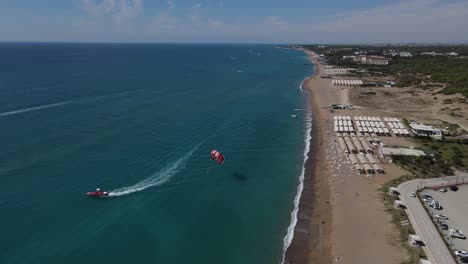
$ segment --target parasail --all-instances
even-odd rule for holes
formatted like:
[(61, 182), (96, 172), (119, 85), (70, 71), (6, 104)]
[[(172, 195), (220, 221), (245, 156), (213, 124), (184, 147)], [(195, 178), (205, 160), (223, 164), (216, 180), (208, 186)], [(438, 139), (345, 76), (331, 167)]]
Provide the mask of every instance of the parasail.
[(216, 150), (213, 150), (211, 153), (211, 155), (212, 159), (216, 161), (219, 165), (223, 164), (225, 158), (224, 157), (221, 153)]

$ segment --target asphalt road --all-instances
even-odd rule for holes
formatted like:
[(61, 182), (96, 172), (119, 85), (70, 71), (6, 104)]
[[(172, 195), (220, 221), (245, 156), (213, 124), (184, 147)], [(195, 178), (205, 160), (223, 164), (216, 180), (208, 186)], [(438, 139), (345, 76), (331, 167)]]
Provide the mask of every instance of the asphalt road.
[[(409, 217), (409, 219), (417, 235), (420, 236), (425, 245), (423, 248), (429, 260), (434, 264), (456, 264), (456, 263), (437, 230), (418, 198), (411, 197), (409, 192), (414, 192), (422, 187), (430, 187), (451, 184), (455, 183), (456, 175), (451, 177), (447, 177), (434, 179), (427, 179), (423, 180), (419, 179), (402, 183), (397, 188), (400, 194), (400, 198), (407, 208), (405, 210)], [(468, 176), (459, 176), (458, 181), (468, 182)]]

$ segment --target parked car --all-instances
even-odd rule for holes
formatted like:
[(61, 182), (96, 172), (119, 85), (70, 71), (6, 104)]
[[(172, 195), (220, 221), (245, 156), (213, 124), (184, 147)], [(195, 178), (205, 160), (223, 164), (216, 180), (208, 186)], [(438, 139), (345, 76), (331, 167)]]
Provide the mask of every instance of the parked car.
[(458, 189), (459, 188), (455, 185), (451, 186), (450, 185), (450, 190), (453, 191), (457, 191)]
[(453, 237), (464, 239), (466, 239), (466, 237), (461, 230), (451, 229), (449, 233), (450, 236)]
[(448, 230), (448, 226), (444, 221), (440, 221), (439, 224), (440, 228), (443, 230)]
[(429, 205), (431, 207), (437, 210), (441, 210), (442, 208), (438, 201), (434, 200), (433, 199)]
[(447, 216), (443, 214), (437, 214), (436, 213), (435, 218), (448, 220), (448, 216)]
[(468, 252), (459, 250), (455, 250), (454, 252), (457, 257), (468, 257)]
[(460, 257), (460, 261), (463, 263), (468, 263), (468, 256), (466, 257)]
[(431, 202), (433, 200), (432, 196), (424, 194), (422, 195), (421, 196), (422, 200), (425, 202)]
[(416, 193), (415, 192), (411, 192), (410, 195), (412, 197), (416, 197)]
[(446, 188), (442, 188), (441, 187), (440, 192), (444, 193), (448, 191), (447, 190)]

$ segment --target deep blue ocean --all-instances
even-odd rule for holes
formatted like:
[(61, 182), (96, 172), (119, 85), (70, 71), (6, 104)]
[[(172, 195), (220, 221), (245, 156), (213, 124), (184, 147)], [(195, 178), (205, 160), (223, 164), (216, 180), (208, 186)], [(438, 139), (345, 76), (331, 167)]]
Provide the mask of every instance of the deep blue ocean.
[[(296, 110), (307, 108), (307, 98), (300, 88), (301, 81), (313, 71), (304, 52), (265, 45), (73, 44), (23, 43), (1, 43), (0, 52), (0, 263), (142, 263), (195, 264), (202, 263), (245, 264), (280, 263), (299, 181), (303, 166), (310, 115), (308, 111)], [(110, 191), (110, 197), (93, 199), (84, 194), (98, 187)], [(220, 151), (226, 158), (224, 165), (218, 165), (209, 157), (212, 149)]]

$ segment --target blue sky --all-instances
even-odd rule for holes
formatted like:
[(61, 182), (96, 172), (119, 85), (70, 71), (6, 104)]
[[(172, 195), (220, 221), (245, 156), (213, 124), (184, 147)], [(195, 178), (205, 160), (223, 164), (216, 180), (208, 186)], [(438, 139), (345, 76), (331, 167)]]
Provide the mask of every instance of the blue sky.
[(0, 41), (128, 42), (235, 43), (360, 43), (417, 42), (468, 43), (468, 0), (416, 0), (394, 1), (390, 0), (324, 1), (300, 0), (153, 0), (0, 0)]

